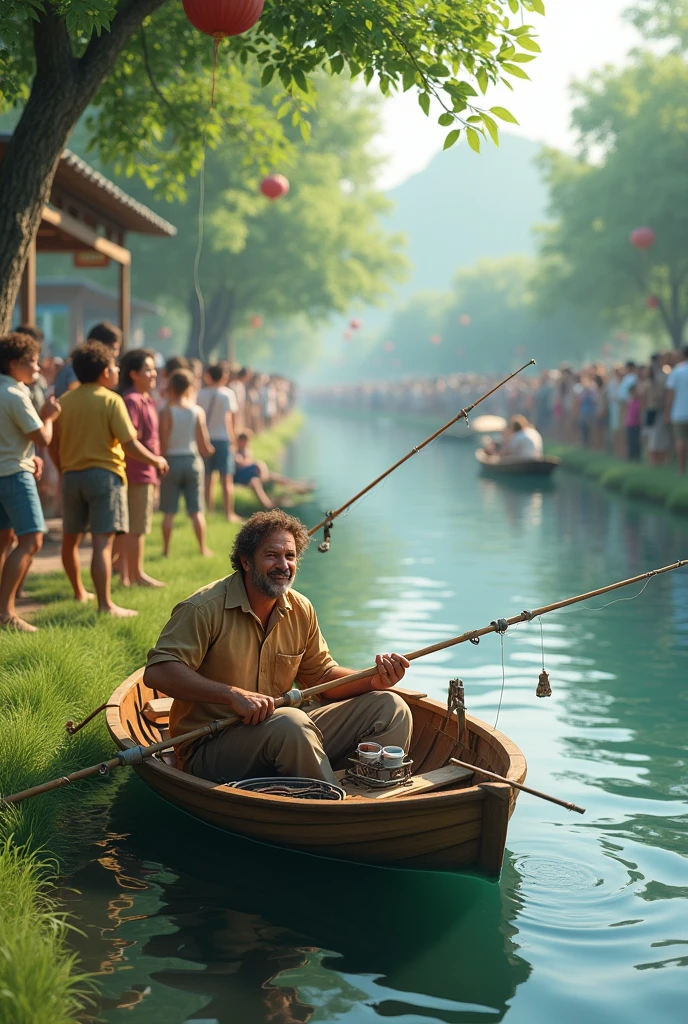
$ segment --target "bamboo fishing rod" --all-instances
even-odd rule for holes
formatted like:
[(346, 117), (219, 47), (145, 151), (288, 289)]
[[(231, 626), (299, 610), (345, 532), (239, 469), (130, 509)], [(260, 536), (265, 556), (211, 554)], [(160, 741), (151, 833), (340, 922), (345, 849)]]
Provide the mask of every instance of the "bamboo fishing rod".
[(535, 365), (536, 359), (532, 359), (505, 378), (469, 406), (461, 409), (458, 414), (416, 446), (336, 510), (327, 512), (325, 519), (308, 531), (308, 535), (312, 536), (324, 527), (325, 531), (324, 541), (319, 545), (318, 550), (324, 553), (330, 549), (329, 533), (335, 520), (354, 503), (364, 496), (393, 472), (461, 419), (465, 419), (468, 426), (468, 416), (471, 411), (529, 366)]
[[(15, 804), (29, 798), (64, 786), (96, 774), (104, 775), (114, 768), (139, 764), (155, 754), (169, 749), (173, 744), (181, 744), (214, 734), (241, 720), (235, 715), (231, 715), (189, 732), (145, 747), (133, 745), (118, 753), (114, 758), (5, 797), (0, 802), (7, 804)], [(651, 578), (688, 565), (688, 560), (678, 560), (677, 562), (595, 590), (543, 606), (532, 611), (526, 610), (515, 616), (493, 620), (489, 625), (409, 653), (404, 657), (411, 661), (468, 641), (476, 643), (481, 636), (496, 632), (504, 633), (510, 625), (530, 621), (534, 618)], [(302, 691), (293, 689), (275, 701), (275, 707), (289, 706), (298, 707), (304, 700), (342, 685), (369, 677), (377, 672), (377, 666), (372, 666), (344, 677), (319, 684)]]
[(450, 762), (457, 765), (488, 777), (493, 780), (505, 783), (511, 787), (535, 796), (581, 814), (585, 814), (585, 808), (579, 806), (574, 803), (565, 801), (546, 793), (509, 779), (503, 776), (455, 758), (451, 757)]

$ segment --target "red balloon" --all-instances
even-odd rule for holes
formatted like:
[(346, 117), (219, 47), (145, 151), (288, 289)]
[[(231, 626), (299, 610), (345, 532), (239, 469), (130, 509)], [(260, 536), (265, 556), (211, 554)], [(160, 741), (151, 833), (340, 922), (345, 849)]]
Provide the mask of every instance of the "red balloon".
[(161, 326), (158, 330), (158, 340), (166, 340), (172, 337), (172, 329), (168, 326)]
[(262, 194), (271, 200), (281, 198), (289, 192), (290, 186), (288, 179), (283, 174), (273, 174), (266, 177), (261, 181), (260, 188)]
[(458, 321), (461, 326), (469, 326), (471, 322), (471, 318), (469, 314), (464, 313), (459, 316)]
[(647, 308), (651, 309), (655, 309), (659, 307), (660, 303), (658, 297), (655, 295), (649, 295), (646, 300), (646, 304)]
[(654, 230), (648, 227), (640, 227), (633, 230), (630, 235), (630, 241), (633, 246), (641, 250), (648, 250), (655, 243), (656, 237)]
[(361, 319), (355, 318), (350, 321), (349, 326), (352, 330), (358, 330), (361, 326)]
[(429, 339), (431, 344), (436, 345), (441, 345), (442, 341), (441, 335), (437, 334), (433, 334)]
[(218, 40), (230, 36), (235, 36), (245, 32), (255, 25), (262, 13), (265, 0), (183, 0), (183, 5), (186, 16), (194, 27)]
[(258, 313), (252, 316), (250, 321), (251, 325), (254, 329), (260, 329), (263, 325), (263, 318)]

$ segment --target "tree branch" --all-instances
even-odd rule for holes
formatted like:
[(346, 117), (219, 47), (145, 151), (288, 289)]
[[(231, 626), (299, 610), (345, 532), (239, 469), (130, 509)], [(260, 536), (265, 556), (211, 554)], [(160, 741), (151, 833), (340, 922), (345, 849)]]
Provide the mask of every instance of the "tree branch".
[(55, 76), (62, 79), (68, 73), (73, 80), (76, 64), (69, 35), (64, 18), (58, 15), (52, 5), (47, 5), (33, 24), (33, 31), (37, 78)]
[(119, 54), (130, 38), (141, 26), (144, 20), (165, 4), (169, 0), (131, 0), (128, 4), (119, 9), (110, 26), (110, 30), (97, 35), (93, 33), (85, 51), (79, 61), (79, 71), (82, 87), (94, 95), (101, 83), (110, 72)]

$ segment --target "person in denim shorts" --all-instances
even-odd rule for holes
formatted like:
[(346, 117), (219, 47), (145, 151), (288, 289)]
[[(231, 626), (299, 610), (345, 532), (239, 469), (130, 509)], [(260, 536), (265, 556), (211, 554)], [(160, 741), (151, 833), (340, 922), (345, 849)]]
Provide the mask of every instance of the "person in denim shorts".
[[(51, 441), (53, 423), (61, 413), (60, 405), (52, 398), (45, 402), (38, 415), (32, 403), (29, 388), (39, 377), (40, 342), (28, 335), (16, 332), (0, 338), (0, 624), (25, 632), (35, 632), (36, 628), (17, 615), (15, 605), (17, 592), (28, 572), (34, 555), (40, 550), (46, 527), (36, 485), (36, 476), (39, 472), (40, 461), (36, 462), (34, 444), (46, 445)], [(17, 546), (9, 553), (16, 535)]]
[(78, 551), (83, 534), (90, 528), (93, 544), (91, 571), (100, 612), (119, 617), (134, 617), (138, 612), (117, 606), (111, 599), (112, 551), (115, 534), (128, 532), (127, 483), (124, 452), (139, 461), (155, 467), (162, 476), (167, 472), (167, 461), (146, 449), (139, 441), (123, 400), (115, 391), (119, 378), (119, 371), (111, 348), (100, 342), (88, 342), (74, 352), (71, 363), (80, 385), (62, 397), (62, 416), (50, 449), (53, 460), (62, 473), (63, 527), (62, 561), (77, 601), (86, 602), (93, 597), (83, 587)]

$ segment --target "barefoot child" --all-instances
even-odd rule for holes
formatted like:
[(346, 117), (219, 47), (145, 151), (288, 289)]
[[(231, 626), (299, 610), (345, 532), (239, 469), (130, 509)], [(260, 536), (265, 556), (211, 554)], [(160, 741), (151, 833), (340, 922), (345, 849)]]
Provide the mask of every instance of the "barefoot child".
[(168, 556), (174, 518), (178, 510), (180, 494), (184, 494), (185, 503), (202, 555), (206, 556), (213, 555), (206, 545), (206, 523), (203, 509), (204, 469), (202, 458), (207, 458), (215, 452), (208, 435), (204, 410), (194, 402), (193, 395), (194, 378), (190, 370), (182, 369), (173, 371), (168, 379), (167, 402), (160, 415), (160, 430), (161, 450), (168, 460), (170, 472), (162, 482), (160, 496), (160, 507), (163, 514), (163, 555)]
[[(47, 445), (52, 437), (53, 423), (60, 414), (60, 405), (52, 398), (43, 404), (39, 415), (32, 404), (29, 388), (39, 377), (40, 342), (28, 335), (15, 332), (0, 338), (0, 625), (26, 632), (35, 632), (36, 628), (16, 615), (15, 598), (36, 553), (40, 550), (46, 527), (37, 490), (34, 444)], [(8, 554), (15, 535), (17, 539), (17, 546)]]
[(112, 551), (115, 535), (128, 531), (127, 485), (124, 452), (145, 464), (154, 466), (162, 476), (168, 471), (165, 459), (149, 451), (136, 439), (136, 432), (122, 399), (114, 390), (118, 383), (119, 371), (111, 348), (99, 342), (88, 342), (75, 351), (71, 363), (80, 386), (65, 393), (62, 400), (62, 415), (51, 446), (51, 456), (62, 476), (63, 526), (62, 561), (77, 601), (84, 602), (91, 598), (82, 583), (78, 551), (83, 534), (90, 527), (93, 544), (91, 571), (100, 612), (119, 617), (134, 617), (138, 612), (118, 607), (111, 599)]
[[(140, 586), (163, 587), (163, 583), (147, 575), (144, 570), (145, 535), (151, 532), (155, 489), (158, 477), (155, 467), (147, 465), (126, 455), (126, 466), (128, 493), (129, 531), (121, 537), (120, 577), (123, 585), (135, 584)], [(121, 361), (120, 378), (120, 391), (140, 442), (155, 455), (160, 455), (159, 418), (151, 394), (155, 387), (157, 378), (153, 352), (145, 349), (135, 349), (126, 352)]]
[(277, 483), (298, 494), (304, 494), (313, 490), (313, 485), (305, 481), (296, 481), (270, 470), (265, 462), (254, 458), (249, 444), (254, 434), (251, 430), (247, 429), (237, 435), (236, 468), (234, 476), (234, 484), (250, 486), (265, 509), (271, 509), (276, 507), (264, 489), (264, 485), (270, 483)]

